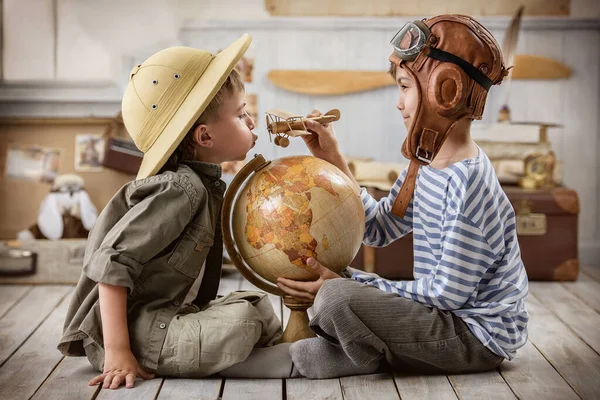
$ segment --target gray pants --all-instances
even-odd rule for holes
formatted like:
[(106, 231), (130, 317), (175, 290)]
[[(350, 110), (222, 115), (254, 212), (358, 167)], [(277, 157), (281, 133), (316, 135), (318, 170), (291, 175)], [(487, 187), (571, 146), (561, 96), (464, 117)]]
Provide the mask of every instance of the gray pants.
[(335, 279), (326, 281), (319, 291), (313, 306), (315, 314), (310, 323), (311, 328), (320, 336), (336, 344), (340, 345), (349, 358), (357, 365), (364, 365), (383, 358), (396, 370), (426, 373), (458, 373), (488, 371), (497, 367), (504, 359), (485, 347), (471, 332), (465, 323), (451, 312), (429, 307), (415, 301), (382, 291), (378, 288), (348, 279)]

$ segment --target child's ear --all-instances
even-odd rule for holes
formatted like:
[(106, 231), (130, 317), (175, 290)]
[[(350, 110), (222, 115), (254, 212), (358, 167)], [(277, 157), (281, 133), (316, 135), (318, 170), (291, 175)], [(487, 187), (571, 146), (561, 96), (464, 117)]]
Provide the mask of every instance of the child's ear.
[(202, 147), (209, 148), (213, 148), (214, 142), (211, 135), (208, 131), (207, 125), (203, 124), (199, 124), (194, 130), (193, 136), (194, 138), (194, 143)]

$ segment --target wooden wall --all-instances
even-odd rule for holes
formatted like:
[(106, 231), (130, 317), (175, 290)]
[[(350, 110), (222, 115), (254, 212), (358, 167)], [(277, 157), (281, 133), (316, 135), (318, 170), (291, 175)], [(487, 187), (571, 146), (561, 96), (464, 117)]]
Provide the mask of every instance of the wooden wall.
[(512, 15), (519, 6), (525, 6), (525, 16), (566, 16), (570, 15), (571, 0), (488, 0), (484, 2), (477, 0), (443, 1), (435, 0), (377, 0), (368, 2), (329, 0), (305, 0), (301, 1), (289, 0), (265, 0), (265, 6), (270, 15), (285, 16), (405, 16), (422, 15), (461, 14), (491, 16), (503, 16)]

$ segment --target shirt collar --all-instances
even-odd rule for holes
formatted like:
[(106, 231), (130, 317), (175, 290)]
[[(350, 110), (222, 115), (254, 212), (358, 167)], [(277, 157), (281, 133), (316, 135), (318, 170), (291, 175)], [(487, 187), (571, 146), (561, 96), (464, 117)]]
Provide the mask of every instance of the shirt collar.
[(185, 160), (181, 162), (188, 166), (195, 172), (200, 175), (203, 175), (215, 179), (220, 179), (222, 175), (222, 168), (220, 164), (215, 164), (209, 163), (193, 160)]

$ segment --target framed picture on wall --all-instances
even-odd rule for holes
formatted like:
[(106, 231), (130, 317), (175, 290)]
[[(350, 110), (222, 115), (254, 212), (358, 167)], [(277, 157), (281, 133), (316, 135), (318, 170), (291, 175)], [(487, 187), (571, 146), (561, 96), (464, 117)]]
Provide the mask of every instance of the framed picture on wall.
[(84, 134), (75, 136), (75, 171), (94, 172), (100, 172), (104, 170), (102, 164), (104, 158), (105, 140), (103, 136), (98, 134)]
[(59, 168), (60, 150), (33, 145), (9, 144), (7, 152), (5, 174), (9, 178), (33, 181), (47, 183), (53, 183)]

